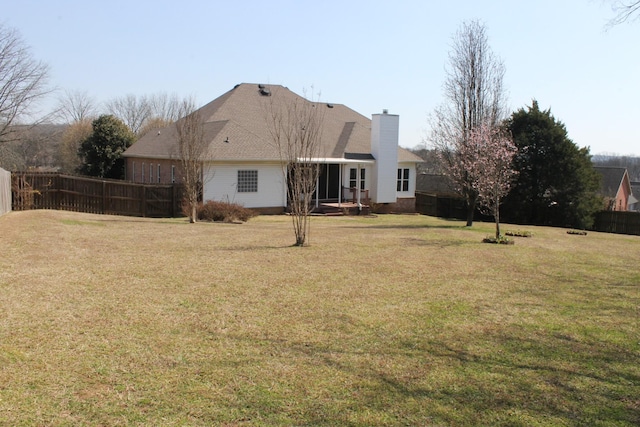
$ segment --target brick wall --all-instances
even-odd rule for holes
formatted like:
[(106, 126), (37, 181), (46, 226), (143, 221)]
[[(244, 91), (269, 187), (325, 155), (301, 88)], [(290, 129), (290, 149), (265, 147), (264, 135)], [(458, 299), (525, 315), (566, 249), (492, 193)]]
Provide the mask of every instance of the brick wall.
[(378, 213), (416, 213), (416, 201), (415, 197), (411, 198), (397, 198), (395, 203), (381, 204), (377, 204), (372, 207), (373, 212)]
[(181, 174), (180, 161), (173, 159), (154, 159), (126, 158), (126, 174), (125, 179), (132, 182), (139, 183), (168, 184), (177, 183), (182, 183)]

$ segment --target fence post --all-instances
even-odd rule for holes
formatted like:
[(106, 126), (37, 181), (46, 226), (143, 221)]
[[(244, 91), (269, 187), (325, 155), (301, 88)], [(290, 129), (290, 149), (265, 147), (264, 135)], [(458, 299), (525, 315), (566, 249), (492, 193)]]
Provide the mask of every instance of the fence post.
[(145, 185), (144, 184), (141, 186), (142, 194), (142, 209), (141, 209), (143, 218), (144, 217), (146, 217), (147, 205), (147, 194)]
[(179, 208), (178, 203), (179, 205), (178, 196), (178, 188), (177, 184), (173, 183), (172, 186), (172, 217), (174, 218), (178, 216)]
[(101, 210), (101, 214), (105, 214), (106, 212), (106, 186), (106, 181), (102, 181), (102, 197)]

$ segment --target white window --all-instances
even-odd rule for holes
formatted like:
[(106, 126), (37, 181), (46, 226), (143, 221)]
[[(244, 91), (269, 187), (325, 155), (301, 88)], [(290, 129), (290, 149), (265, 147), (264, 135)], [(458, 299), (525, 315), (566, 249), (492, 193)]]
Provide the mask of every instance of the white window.
[(144, 162), (142, 163), (141, 174), (141, 182), (144, 183), (145, 181), (145, 166), (146, 166)]
[(238, 170), (238, 174), (237, 189), (238, 192), (258, 192), (258, 170)]
[(351, 188), (355, 188), (357, 185), (356, 180), (357, 182), (357, 169), (355, 168), (350, 168), (350, 176), (349, 187)]
[[(356, 188), (357, 186), (357, 169), (355, 168), (350, 168), (350, 174), (349, 187), (352, 188)], [(361, 169), (360, 170), (360, 190), (364, 190), (366, 188), (365, 183), (366, 170), (363, 168)]]
[(153, 181), (153, 164), (150, 164), (149, 167), (149, 182), (152, 183)]
[(400, 192), (405, 192), (409, 191), (409, 171), (408, 167), (403, 169), (398, 169), (397, 172), (397, 191)]
[(135, 162), (132, 162), (132, 177), (131, 179), (134, 183), (135, 181)]
[(157, 182), (160, 183), (160, 164), (158, 164), (157, 167)]
[(175, 167), (173, 164), (171, 167), (171, 183), (175, 183)]

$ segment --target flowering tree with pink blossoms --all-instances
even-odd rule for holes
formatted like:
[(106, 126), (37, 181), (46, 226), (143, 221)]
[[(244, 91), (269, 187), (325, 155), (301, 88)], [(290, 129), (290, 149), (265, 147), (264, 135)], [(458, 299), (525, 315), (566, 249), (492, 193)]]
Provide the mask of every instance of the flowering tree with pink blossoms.
[(484, 213), (493, 215), (496, 223), (496, 240), (500, 239), (499, 208), (502, 200), (509, 192), (511, 184), (517, 173), (512, 166), (512, 162), (517, 150), (511, 138), (501, 129), (483, 124), (471, 130), (467, 143), (456, 146), (456, 153), (457, 161), (451, 171), (455, 182), (462, 181), (463, 177), (469, 181), (478, 194), (478, 204)]

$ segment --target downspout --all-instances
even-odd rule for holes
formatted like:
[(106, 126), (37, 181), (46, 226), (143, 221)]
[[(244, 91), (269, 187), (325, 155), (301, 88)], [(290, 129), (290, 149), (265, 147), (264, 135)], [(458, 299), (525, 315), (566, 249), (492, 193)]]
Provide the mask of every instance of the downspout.
[(342, 178), (342, 173), (343, 165), (341, 164), (339, 164), (339, 190), (338, 201), (338, 205), (339, 209), (341, 207), (342, 193), (342, 183), (343, 185)]
[(360, 212), (362, 208), (361, 201), (361, 166), (359, 163), (357, 166), (357, 185), (356, 189), (357, 193), (357, 199), (358, 211)]
[(316, 188), (315, 192), (316, 196), (316, 201), (315, 206), (317, 210), (319, 206), (319, 189), (320, 165), (321, 164), (317, 163), (316, 182)]

